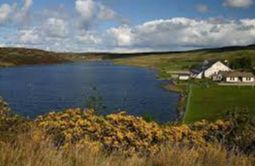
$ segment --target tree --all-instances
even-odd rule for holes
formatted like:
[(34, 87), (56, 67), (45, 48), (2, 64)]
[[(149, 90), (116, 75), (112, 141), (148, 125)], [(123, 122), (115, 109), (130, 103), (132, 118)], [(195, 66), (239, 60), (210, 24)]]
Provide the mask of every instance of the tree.
[(250, 58), (246, 57), (241, 57), (243, 58), (238, 58), (233, 60), (230, 64), (230, 67), (233, 69), (250, 69), (248, 70), (252, 69), (252, 62)]

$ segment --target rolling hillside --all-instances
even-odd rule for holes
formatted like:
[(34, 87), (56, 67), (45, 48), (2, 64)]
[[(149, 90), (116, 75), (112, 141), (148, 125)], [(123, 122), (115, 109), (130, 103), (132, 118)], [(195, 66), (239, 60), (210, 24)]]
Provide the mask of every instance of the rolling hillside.
[(220, 48), (206, 49), (178, 52), (154, 53), (140, 54), (136, 55), (138, 56), (127, 56), (124, 58), (113, 58), (116, 63), (120, 64), (129, 65), (133, 65), (137, 66), (146, 67), (156, 68), (164, 70), (183, 70), (191, 68), (194, 65), (203, 61), (204, 60), (210, 60), (217, 59), (222, 60), (226, 59), (231, 61), (231, 60), (236, 58), (247, 57), (251, 58), (251, 59), (254, 65), (255, 63), (255, 45), (251, 45), (247, 46), (225, 47)]
[(238, 57), (250, 57), (255, 65), (255, 45), (251, 45), (247, 46), (237, 46), (217, 48), (195, 50), (179, 52), (158, 52), (136, 53), (124, 53), (126, 54), (118, 53), (62, 53), (50, 52), (37, 49), (15, 48), (0, 48), (0, 66), (14, 66), (18, 65), (39, 64), (48, 64), (70, 62), (82, 61), (95, 60), (113, 60), (115, 63), (125, 65), (133, 65), (143, 67), (159, 68), (165, 70), (178, 70), (190, 68), (193, 65), (206, 59), (226, 59), (230, 60)]
[(52, 64), (70, 62), (78, 61), (93, 60), (101, 59), (100, 55), (89, 54), (69, 53), (62, 53), (50, 52), (42, 50), (37, 49), (17, 48), (0, 48), (0, 66), (4, 67), (11, 66), (25, 65), (38, 64)]

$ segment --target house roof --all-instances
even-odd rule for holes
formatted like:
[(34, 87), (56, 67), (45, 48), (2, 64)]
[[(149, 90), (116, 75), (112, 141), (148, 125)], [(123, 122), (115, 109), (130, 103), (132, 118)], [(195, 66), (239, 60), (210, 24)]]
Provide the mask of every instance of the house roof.
[(213, 65), (218, 62), (220, 62), (225, 65), (227, 65), (219, 60), (205, 60), (200, 66), (191, 70), (192, 73), (197, 74), (201, 73), (201, 72), (205, 71), (211, 67)]
[(169, 70), (171, 71), (167, 71), (167, 73), (172, 74), (190, 74), (190, 71), (185, 71), (187, 70), (181, 71), (173, 71)]
[(230, 72), (222, 73), (224, 76), (229, 77), (254, 77), (253, 73), (249, 72), (243, 72), (237, 71), (234, 71)]
[(190, 76), (190, 74), (186, 73), (183, 73), (179, 74), (179, 76)]
[(191, 73), (196, 74), (198, 74), (202, 72), (204, 70), (198, 69), (193, 69), (192, 68)]

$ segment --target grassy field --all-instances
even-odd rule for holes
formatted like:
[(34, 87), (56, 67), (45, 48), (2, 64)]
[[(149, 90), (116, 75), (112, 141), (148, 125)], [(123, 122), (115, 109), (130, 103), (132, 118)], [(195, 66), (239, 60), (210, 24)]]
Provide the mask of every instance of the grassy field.
[(129, 65), (130, 65), (153, 68), (158, 68), (166, 70), (179, 70), (188, 69), (194, 65), (208, 59), (223, 59), (221, 60), (227, 59), (231, 61), (231, 60), (236, 58), (247, 57), (251, 58), (254, 64), (255, 64), (255, 50), (238, 50), (234, 51), (228, 51), (224, 52), (224, 51), (220, 52), (212, 51), (195, 51), (178, 53), (158, 54), (145, 55), (137, 56), (133, 56), (125, 58), (120, 58), (114, 59), (114, 62), (118, 64)]
[(184, 117), (184, 123), (190, 123), (202, 119), (215, 120), (223, 116), (225, 112), (229, 110), (242, 109), (248, 109), (251, 114), (255, 116), (255, 101), (254, 103), (255, 95), (255, 87), (233, 87), (213, 86), (208, 88), (206, 87), (193, 86), (191, 89), (191, 94), (190, 103)]

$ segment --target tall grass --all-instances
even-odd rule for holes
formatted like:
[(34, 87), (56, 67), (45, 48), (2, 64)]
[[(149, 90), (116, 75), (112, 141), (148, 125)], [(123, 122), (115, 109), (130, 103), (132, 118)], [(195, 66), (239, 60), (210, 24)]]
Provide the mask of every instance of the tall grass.
[(62, 148), (58, 149), (52, 146), (49, 142), (45, 141), (37, 143), (31, 140), (30, 137), (22, 136), (14, 143), (0, 143), (0, 166), (172, 166), (170, 165), (179, 166), (223, 166), (227, 165), (232, 166), (253, 166), (255, 163), (254, 157), (237, 153), (233, 151), (229, 152), (219, 146), (205, 148), (191, 148), (176, 146), (168, 146), (162, 147), (161, 151), (155, 155), (145, 156), (139, 156), (135, 155), (131, 157), (124, 156), (120, 153), (110, 154), (103, 152), (105, 151), (93, 152), (89, 147), (85, 147), (75, 148), (77, 147)]

